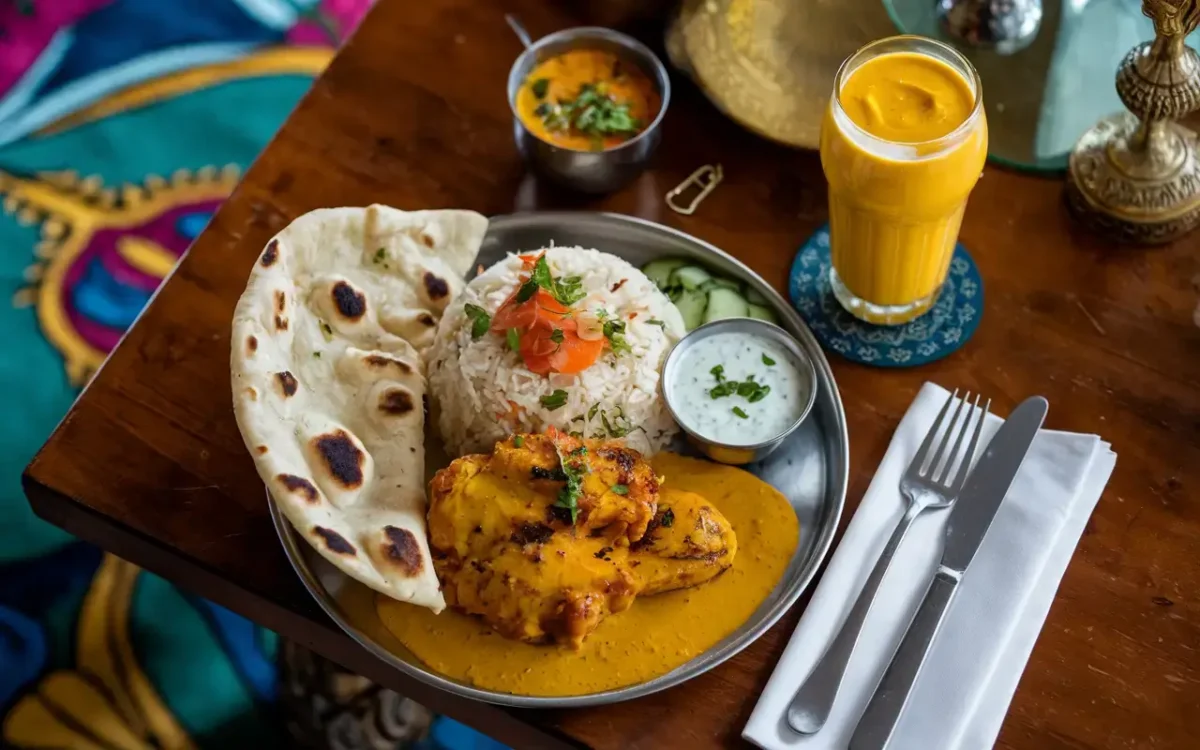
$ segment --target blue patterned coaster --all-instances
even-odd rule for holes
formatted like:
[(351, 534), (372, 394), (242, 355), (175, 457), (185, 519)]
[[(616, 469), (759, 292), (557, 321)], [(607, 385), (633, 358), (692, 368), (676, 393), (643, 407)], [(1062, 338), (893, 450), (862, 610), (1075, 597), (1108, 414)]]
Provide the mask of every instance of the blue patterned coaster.
[(913, 367), (941, 359), (963, 346), (976, 330), (983, 311), (983, 292), (981, 280), (975, 262), (960, 243), (956, 247), (947, 280), (935, 305), (926, 313), (912, 322), (898, 326), (877, 326), (859, 320), (844, 310), (834, 296), (829, 281), (830, 258), (829, 227), (825, 225), (816, 231), (799, 250), (790, 273), (789, 286), (790, 299), (822, 346), (856, 362), (881, 367)]

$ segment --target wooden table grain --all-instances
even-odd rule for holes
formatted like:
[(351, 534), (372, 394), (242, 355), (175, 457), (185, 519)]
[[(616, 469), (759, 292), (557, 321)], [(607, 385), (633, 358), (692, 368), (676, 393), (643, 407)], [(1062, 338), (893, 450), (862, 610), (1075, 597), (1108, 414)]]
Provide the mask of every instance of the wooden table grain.
[[(271, 525), (259, 480), (233, 421), (228, 376), (230, 316), (254, 259), (268, 238), (296, 216), (317, 207), (381, 202), (403, 208), (466, 207), (492, 215), (536, 207), (571, 207), (624, 212), (678, 227), (737, 255), (782, 290), (797, 245), (826, 218), (824, 184), (816, 154), (785, 150), (747, 134), (721, 116), (690, 86), (679, 80), (656, 165), (629, 188), (605, 199), (581, 200), (528, 178), (513, 144), (504, 84), (509, 64), (521, 49), (503, 23), (503, 11), (517, 12), (536, 35), (574, 24), (569, 5), (512, 0), (504, 6), (472, 0), (382, 0), (297, 109), (31, 464), (24, 485), (39, 515), (362, 673), (522, 748), (555, 745), (621, 748), (741, 746), (740, 732), (804, 605), (803, 601), (770, 632), (730, 662), (680, 687), (629, 703), (572, 711), (512, 711), (464, 701), (415, 684), (380, 664), (336, 629), (315, 605), (289, 567)], [(1119, 453), (1117, 466), (1062, 583), (997, 742), (1005, 750), (1196, 748), (1200, 727), (1200, 235), (1155, 250), (1120, 249), (1074, 228), (1060, 202), (1061, 182), (989, 167), (973, 195), (962, 231), (985, 280), (986, 308), (979, 331), (964, 349), (941, 362), (910, 371), (873, 369), (832, 358), (852, 437), (848, 511), (855, 509), (901, 415), (924, 380), (982, 391), (996, 397), (1001, 414), (1030, 393), (1050, 399), (1049, 428), (1101, 433)], [(692, 218), (665, 210), (661, 195), (701, 164), (723, 162), (727, 178)]]

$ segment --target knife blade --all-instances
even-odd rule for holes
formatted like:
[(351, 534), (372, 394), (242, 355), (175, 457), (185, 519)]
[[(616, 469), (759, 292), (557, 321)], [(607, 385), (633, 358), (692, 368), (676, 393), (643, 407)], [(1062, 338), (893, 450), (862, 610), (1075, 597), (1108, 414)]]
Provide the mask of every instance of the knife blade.
[(1042, 426), (1049, 404), (1044, 397), (1036, 396), (1025, 400), (1015, 409), (990, 442), (969, 476), (963, 492), (951, 511), (947, 524), (941, 566), (962, 573), (972, 560), (1029, 450), (1035, 435)]
[(981, 544), (1034, 439), (1044, 420), (1048, 407), (1047, 399), (1037, 396), (1025, 400), (1014, 411), (993, 437), (972, 471), (962, 493), (952, 509), (947, 524), (941, 561), (903, 638), (857, 726), (849, 744), (850, 750), (879, 750), (887, 746), (919, 675), (927, 653), (939, 629), (963, 575)]

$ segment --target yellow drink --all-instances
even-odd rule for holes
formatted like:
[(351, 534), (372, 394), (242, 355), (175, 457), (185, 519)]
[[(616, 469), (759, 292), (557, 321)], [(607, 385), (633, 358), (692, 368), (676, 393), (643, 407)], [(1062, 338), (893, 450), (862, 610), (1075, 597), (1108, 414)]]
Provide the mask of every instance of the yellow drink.
[(847, 60), (839, 71), (821, 132), (821, 160), (829, 186), (829, 196), (833, 291), (843, 306), (855, 316), (873, 323), (898, 324), (914, 319), (931, 308), (946, 277), (966, 203), (986, 159), (987, 133), (979, 81), (971, 65), (951, 48), (928, 39), (910, 36), (889, 38), (868, 45)]

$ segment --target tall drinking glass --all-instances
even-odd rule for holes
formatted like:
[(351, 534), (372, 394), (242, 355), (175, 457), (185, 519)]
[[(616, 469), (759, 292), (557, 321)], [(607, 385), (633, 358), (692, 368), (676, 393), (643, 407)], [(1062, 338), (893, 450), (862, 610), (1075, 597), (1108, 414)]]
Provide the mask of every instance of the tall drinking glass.
[(839, 70), (821, 133), (821, 160), (829, 187), (831, 262), (830, 281), (835, 296), (848, 312), (868, 322), (889, 325), (905, 323), (926, 312), (935, 302), (946, 277), (969, 194), (980, 175), (987, 154), (987, 129), (979, 77), (969, 62), (953, 48), (928, 38), (901, 35), (870, 43), (846, 60)]

